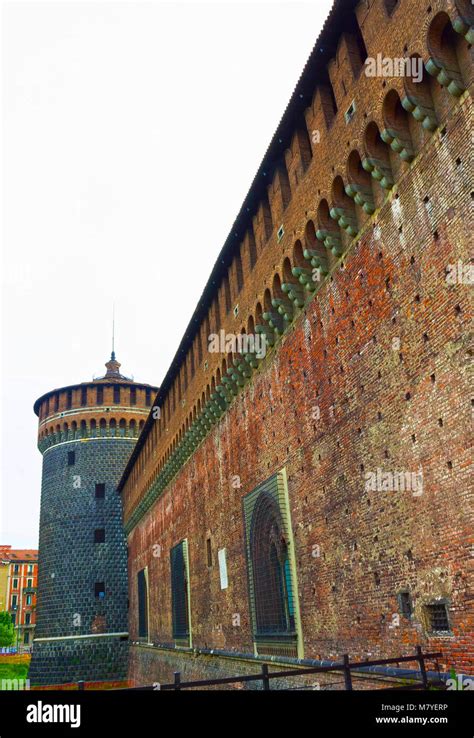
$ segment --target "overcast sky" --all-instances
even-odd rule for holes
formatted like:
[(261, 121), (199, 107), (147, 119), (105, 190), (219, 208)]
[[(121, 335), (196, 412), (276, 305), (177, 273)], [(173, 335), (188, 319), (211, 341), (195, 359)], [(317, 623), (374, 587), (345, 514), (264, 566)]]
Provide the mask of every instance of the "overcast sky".
[(305, 2), (124, 2), (17, 2), (2, 3), (3, 234), (2, 410), (0, 542), (18, 547), (37, 547), (41, 480), (41, 456), (36, 446), (37, 419), (33, 412), (33, 401), (48, 390), (102, 375), (111, 349), (112, 303), (116, 306), (116, 352), (124, 373), (138, 380), (160, 385), (213, 266), (331, 6), (332, 0)]

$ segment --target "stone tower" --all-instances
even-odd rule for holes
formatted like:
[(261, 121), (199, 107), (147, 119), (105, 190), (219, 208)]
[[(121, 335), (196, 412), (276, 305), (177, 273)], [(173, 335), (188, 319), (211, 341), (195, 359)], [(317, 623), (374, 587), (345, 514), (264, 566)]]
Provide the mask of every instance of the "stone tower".
[(127, 548), (122, 526), (121, 498), (115, 489), (157, 394), (157, 387), (134, 382), (120, 373), (120, 365), (113, 351), (104, 377), (88, 382), (72, 385), (46, 393), (35, 402), (34, 411), (39, 419), (38, 446), (43, 456), (39, 550), (38, 610), (30, 674), (32, 684), (52, 684), (80, 680), (93, 681), (125, 678), (127, 671), (128, 638), (127, 629)]

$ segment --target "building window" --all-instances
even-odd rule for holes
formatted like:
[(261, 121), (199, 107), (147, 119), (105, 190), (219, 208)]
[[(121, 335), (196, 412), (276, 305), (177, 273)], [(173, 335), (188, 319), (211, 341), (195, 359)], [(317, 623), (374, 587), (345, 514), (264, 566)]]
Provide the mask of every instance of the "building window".
[(18, 589), (18, 579), (13, 579), (12, 588), (14, 589)]
[(114, 404), (120, 404), (120, 387), (114, 387), (113, 392)]
[(16, 608), (18, 600), (18, 599), (17, 595), (12, 595), (12, 608)]
[(15, 574), (18, 574), (19, 572), (19, 565), (17, 564), (15, 564), (13, 570)]
[(105, 529), (101, 528), (102, 529), (95, 529), (94, 532), (94, 543), (104, 543), (105, 541)]
[(399, 608), (402, 616), (408, 619), (412, 618), (413, 610), (412, 603), (410, 593), (407, 591), (403, 591), (398, 594)]
[(151, 406), (151, 389), (147, 388), (145, 392), (146, 397), (145, 398), (146, 406)]
[(147, 569), (142, 569), (137, 574), (138, 607), (138, 636), (141, 638), (146, 638), (148, 641), (148, 582)]
[(433, 633), (445, 633), (450, 632), (450, 627), (446, 603), (433, 603), (426, 606), (426, 610), (428, 621), (428, 629)]
[(34, 565), (30, 564), (28, 566), (27, 572), (29, 573), (33, 573), (33, 566)]
[(68, 458), (68, 466), (76, 465), (75, 464), (75, 451), (70, 451), (69, 450), (67, 460)]
[(32, 587), (32, 582), (34, 581), (30, 578), (28, 578), (27, 581), (27, 587), (30, 588)]
[(66, 407), (67, 409), (71, 409), (72, 407), (72, 390), (68, 390), (67, 394)]
[(59, 408), (59, 394), (56, 394), (54, 397), (54, 411), (57, 412)]
[(30, 634), (28, 630), (24, 635), (24, 644), (29, 644), (30, 640)]
[(96, 483), (95, 486), (95, 497), (98, 499), (103, 499), (105, 496), (105, 483)]
[(135, 387), (131, 387), (130, 390), (130, 404), (132, 405), (136, 405), (137, 396)]
[(96, 582), (94, 586), (94, 591), (95, 597), (101, 599), (105, 598), (105, 583), (103, 582)]
[(282, 503), (283, 476), (274, 475), (243, 499), (246, 540), (246, 548), (253, 633), (258, 653), (293, 656), (297, 656), (297, 638), (295, 604), (295, 594), (289, 548), (289, 525), (287, 509)]
[(26, 613), (25, 616), (25, 624), (27, 625), (31, 624), (31, 615), (30, 613)]
[(187, 541), (183, 541), (172, 548), (170, 553), (171, 561), (171, 579), (172, 601), (172, 624), (173, 638), (181, 645), (190, 646), (189, 601), (189, 593), (188, 588), (189, 584), (187, 546)]
[(28, 594), (26, 597), (26, 605), (31, 605), (32, 603), (32, 595)]
[(104, 401), (104, 395), (103, 388), (104, 387), (101, 386), (97, 387), (97, 392), (96, 401), (98, 405), (102, 405)]
[(81, 406), (86, 406), (87, 404), (87, 389), (88, 388), (84, 387), (82, 388), (81, 389)]

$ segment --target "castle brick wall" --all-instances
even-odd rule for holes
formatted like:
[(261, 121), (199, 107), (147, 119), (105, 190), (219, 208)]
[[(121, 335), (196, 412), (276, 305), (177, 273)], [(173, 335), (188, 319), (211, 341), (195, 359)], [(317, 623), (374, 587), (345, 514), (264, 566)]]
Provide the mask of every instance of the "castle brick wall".
[[(468, 674), (474, 667), (472, 592), (472, 495), (469, 432), (472, 415), (468, 378), (470, 351), (467, 337), (471, 318), (471, 280), (462, 278), (469, 266), (472, 237), (472, 50), (457, 19), (467, 14), (464, 3), (399, 1), (389, 17), (383, 0), (357, 4), (355, 17), (369, 56), (421, 55), (427, 69), (432, 59), (455, 58), (460, 74), (448, 88), (426, 72), (418, 102), (426, 113), (423, 123), (399, 104), (402, 99), (409, 109), (415, 93), (404, 78), (371, 78), (355, 70), (357, 29), (349, 24), (328, 64), (328, 81), (318, 84), (303, 117), (312, 151), (311, 163), (303, 159), (300, 133), (283, 152), (291, 195), (284, 206), (286, 181), (279, 169), (250, 219), (244, 245), (256, 244), (257, 260), (252, 269), (249, 249), (242, 254), (242, 286), (238, 290), (234, 268), (228, 274), (233, 304), (216, 324), (213, 306), (199, 329), (204, 358), (196, 362), (197, 336), (193, 345), (195, 371), (185, 389), (162, 393), (162, 419), (147, 424), (121, 484), (129, 549), (130, 637), (138, 642), (136, 573), (147, 566), (149, 583), (149, 643), (173, 645), (169, 551), (179, 540), (188, 539), (192, 644), (196, 648), (253, 653), (242, 509), (242, 498), (278, 470), (286, 469), (304, 657), (315, 659), (335, 658), (346, 652), (361, 658), (390, 657), (413, 651), (415, 644), (443, 653), (441, 665)], [(340, 241), (339, 254), (326, 249), (329, 274), (298, 310), (273, 347), (217, 419), (200, 423), (197, 445), (191, 437), (194, 427), (235, 357), (207, 353), (208, 335), (218, 327), (237, 335), (260, 323), (271, 298), (282, 297), (280, 283), (290, 280), (302, 249), (319, 250), (315, 231), (327, 229)], [(161, 650), (136, 646), (131, 659), (131, 680), (150, 681), (162, 672)], [(411, 473), (420, 485), (409, 490), (370, 489), (370, 475)], [(426, 607), (437, 602), (446, 603), (451, 632), (439, 636), (430, 631)], [(216, 551), (226, 548), (229, 587), (221, 590)], [(355, 235), (326, 215), (335, 207), (354, 220)], [(409, 592), (414, 605), (411, 617), (400, 615), (400, 592)], [(380, 169), (386, 183), (362, 173), (361, 161)], [(345, 194), (352, 183), (363, 196), (358, 203)], [(212, 563), (208, 566), (208, 537), (211, 541)], [(184, 361), (191, 376), (189, 351)], [(353, 116), (344, 116), (354, 101)]]

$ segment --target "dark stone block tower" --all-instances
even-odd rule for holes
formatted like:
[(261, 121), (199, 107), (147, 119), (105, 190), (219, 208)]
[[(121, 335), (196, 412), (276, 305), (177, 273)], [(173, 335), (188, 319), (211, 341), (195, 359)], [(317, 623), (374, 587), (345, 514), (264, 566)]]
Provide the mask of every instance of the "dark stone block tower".
[(33, 409), (39, 418), (38, 446), (43, 455), (39, 556), (38, 600), (37, 623), (30, 672), (31, 684), (55, 684), (79, 680), (93, 681), (124, 679), (127, 673), (128, 640), (127, 615), (127, 548), (122, 526), (121, 500), (116, 487), (157, 392), (157, 387), (135, 383), (119, 373), (120, 366), (112, 352), (105, 377), (49, 392), (36, 401)]

